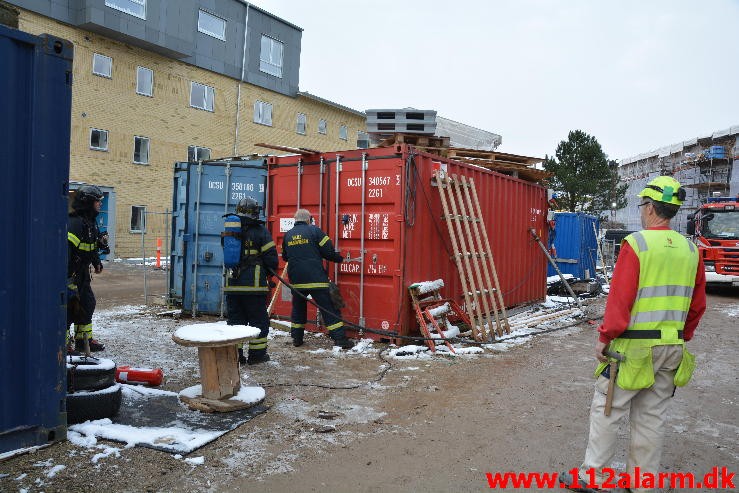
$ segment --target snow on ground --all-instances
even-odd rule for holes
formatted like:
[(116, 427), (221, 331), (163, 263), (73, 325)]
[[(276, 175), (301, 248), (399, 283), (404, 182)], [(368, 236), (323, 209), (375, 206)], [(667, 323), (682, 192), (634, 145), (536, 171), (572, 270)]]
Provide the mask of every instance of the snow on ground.
[[(94, 337), (107, 345), (105, 356), (114, 360), (118, 365), (129, 364), (140, 367), (162, 367), (166, 377), (174, 375), (179, 382), (199, 373), (196, 348), (178, 346), (170, 339), (173, 333), (185, 325), (171, 312), (159, 311), (170, 316), (159, 316), (156, 310), (142, 306), (122, 306), (100, 311), (94, 315)], [(352, 350), (344, 351), (337, 347), (305, 351), (311, 354), (326, 358), (343, 358), (374, 357), (386, 350), (389, 357), (396, 360), (444, 360), (450, 357), (474, 358), (489, 353), (504, 351), (529, 341), (537, 333), (550, 329), (574, 324), (579, 311), (557, 317), (557, 312), (572, 308), (572, 298), (547, 297), (546, 302), (509, 317), (510, 325), (531, 320), (531, 326), (515, 326), (513, 331), (487, 344), (466, 344), (457, 338), (453, 339), (454, 354), (438, 340), (435, 354), (422, 342), (397, 347), (376, 343), (370, 339), (361, 339)], [(212, 441), (212, 432), (173, 427), (167, 428), (139, 428), (111, 423), (109, 418), (70, 426), (68, 435), (71, 442), (80, 447), (97, 450), (91, 462), (118, 457), (122, 449), (141, 444), (175, 440), (191, 446)], [(277, 402), (273, 408), (279, 413), (293, 417), (314, 427), (324, 427), (331, 432), (310, 436), (319, 448), (322, 444), (342, 442), (342, 432), (337, 432), (336, 426), (348, 423), (364, 423), (382, 417), (382, 413), (341, 400), (325, 403), (318, 409), (296, 397)], [(143, 398), (153, 394), (176, 395), (176, 392), (139, 386), (123, 385), (126, 398)], [(274, 462), (274, 471), (264, 471), (265, 475), (290, 470), (294, 451), (286, 450)], [(249, 453), (235, 451), (227, 460), (240, 461), (265, 453), (256, 442)], [(264, 388), (244, 386), (244, 400), (254, 402), (264, 398)], [(270, 329), (269, 340), (289, 339), (289, 323), (283, 323), (285, 330)], [(46, 476), (51, 478), (67, 465), (44, 463)], [(99, 443), (98, 439), (111, 439), (125, 443), (120, 448)], [(194, 467), (204, 464), (203, 456), (184, 459)], [(552, 319), (537, 323), (535, 318), (542, 314), (552, 314)], [(739, 314), (739, 308), (727, 304), (724, 308), (730, 314)], [(328, 410), (333, 417), (329, 423), (320, 416)], [(222, 323), (197, 324), (219, 328), (228, 327)], [(447, 334), (456, 336), (459, 330), (454, 326)], [(370, 385), (367, 391), (383, 391), (375, 385)], [(270, 361), (267, 365), (281, 367), (278, 361)], [(326, 337), (318, 333), (305, 333), (318, 338)], [(419, 366), (408, 366), (405, 370), (419, 370)], [(193, 449), (183, 446), (182, 454)], [(256, 388), (262, 392), (257, 396), (254, 392)]]

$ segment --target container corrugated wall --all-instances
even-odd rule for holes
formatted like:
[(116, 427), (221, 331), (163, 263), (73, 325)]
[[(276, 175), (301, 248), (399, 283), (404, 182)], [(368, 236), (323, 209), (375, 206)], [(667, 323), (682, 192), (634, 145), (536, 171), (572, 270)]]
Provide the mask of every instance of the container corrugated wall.
[(48, 443), (66, 438), (66, 370), (64, 364), (66, 316), (67, 212), (71, 101), (72, 43), (47, 35), (37, 37), (0, 26), (0, 59), (5, 69), (0, 84), (3, 101), (0, 113), (0, 132), (9, 144), (3, 148), (4, 169), (0, 187), (0, 229), (5, 234), (0, 244), (0, 393), (0, 453)]
[[(532, 227), (545, 239), (546, 191), (543, 187), (507, 176), (424, 153), (409, 154), (410, 147), (398, 147), (338, 152), (340, 164), (337, 183), (337, 153), (318, 155), (271, 158), (270, 175), (271, 194), (269, 224), (280, 249), (282, 236), (292, 226), (292, 217), (297, 207), (309, 208), (318, 225), (327, 232), (343, 255), (358, 256), (364, 251), (364, 263), (329, 264), (331, 276), (338, 270), (337, 278), (347, 305), (343, 312), (344, 318), (362, 326), (389, 331), (403, 335), (415, 330), (416, 323), (411, 310), (407, 288), (411, 283), (442, 278), (446, 284), (445, 293), (463, 303), (458, 271), (452, 257), (451, 242), (446, 223), (441, 220), (442, 210), (438, 190), (432, 184), (433, 169), (443, 166), (449, 173), (467, 176), (475, 181), (506, 306), (511, 306), (543, 299), (545, 294), (546, 259), (528, 232)], [(290, 311), (290, 292), (283, 288), (275, 310), (275, 314), (288, 318)]]
[(209, 161), (200, 164), (184, 162), (175, 164), (173, 195), (172, 243), (170, 279), (170, 299), (181, 306), (186, 312), (223, 315), (225, 308), (223, 302), (223, 253), (220, 236), (224, 229), (224, 214), (234, 212), (237, 204), (243, 198), (252, 197), (261, 204), (266, 204), (267, 169), (265, 159), (231, 160)]
[[(558, 212), (554, 214), (555, 222), (555, 231), (553, 242), (556, 253), (555, 261), (562, 274), (570, 274), (581, 279), (587, 279), (595, 277), (598, 259), (598, 252), (596, 231), (599, 227), (598, 217), (582, 213)], [(548, 265), (548, 276), (557, 275), (553, 267)]]

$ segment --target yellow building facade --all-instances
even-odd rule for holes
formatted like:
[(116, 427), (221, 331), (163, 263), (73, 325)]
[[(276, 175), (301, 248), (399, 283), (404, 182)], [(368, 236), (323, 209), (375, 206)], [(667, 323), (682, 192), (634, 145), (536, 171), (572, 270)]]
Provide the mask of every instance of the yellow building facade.
[[(114, 226), (110, 236), (115, 238), (115, 257), (140, 257), (143, 249), (149, 257), (154, 251), (157, 239), (166, 236), (170, 221), (164, 212), (172, 209), (173, 163), (186, 161), (194, 146), (209, 153), (211, 158), (279, 153), (254, 145), (264, 143), (329, 151), (355, 148), (366, 127), (364, 113), (302, 93), (292, 97), (185, 63), (173, 58), (56, 21), (28, 10), (20, 9), (19, 29), (36, 35), (47, 33), (67, 39), (74, 44), (73, 83), (71, 132), (70, 182), (99, 185), (116, 197), (109, 211), (109, 224)], [(137, 213), (145, 207), (147, 228), (144, 246), (138, 229)], [(204, 99), (192, 102), (193, 83), (203, 89)], [(271, 122), (264, 118), (264, 108), (271, 109)], [(265, 123), (255, 123), (260, 116)]]

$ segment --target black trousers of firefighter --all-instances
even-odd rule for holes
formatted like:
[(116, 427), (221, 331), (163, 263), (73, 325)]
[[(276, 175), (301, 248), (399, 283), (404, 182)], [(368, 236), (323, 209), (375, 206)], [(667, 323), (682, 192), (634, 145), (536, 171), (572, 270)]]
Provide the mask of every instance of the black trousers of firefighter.
[(306, 298), (309, 294), (315, 303), (321, 307), (320, 312), (329, 335), (332, 339), (336, 340), (345, 339), (345, 333), (344, 325), (340, 317), (340, 310), (336, 309), (330, 297), (328, 288), (318, 288), (314, 289), (296, 289), (301, 294), (295, 293), (292, 294), (291, 335), (294, 339), (302, 340), (307, 319), (307, 302)]
[(269, 316), (267, 312), (267, 297), (269, 296), (265, 293), (257, 294), (229, 294), (226, 296), (227, 302), (227, 325), (248, 325), (260, 329), (259, 337), (254, 339), (249, 340), (248, 354), (253, 358), (261, 356), (267, 352), (268, 336), (270, 325)]

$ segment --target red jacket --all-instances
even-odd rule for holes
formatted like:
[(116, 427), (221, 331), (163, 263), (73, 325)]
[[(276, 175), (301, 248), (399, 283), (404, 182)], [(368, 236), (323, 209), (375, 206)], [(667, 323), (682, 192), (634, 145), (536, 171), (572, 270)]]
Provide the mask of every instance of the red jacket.
[[(598, 328), (600, 342), (608, 343), (617, 337), (627, 329), (631, 316), (631, 311), (637, 295), (640, 270), (639, 259), (630, 245), (625, 241), (621, 247), (610, 285), (610, 293), (614, 295), (608, 297), (603, 323)], [(691, 340), (699, 321), (706, 309), (705, 281), (705, 271), (702, 257), (699, 256), (699, 260), (692, 299), (684, 328), (684, 341)], [(648, 229), (667, 230), (667, 227), (650, 228)]]

